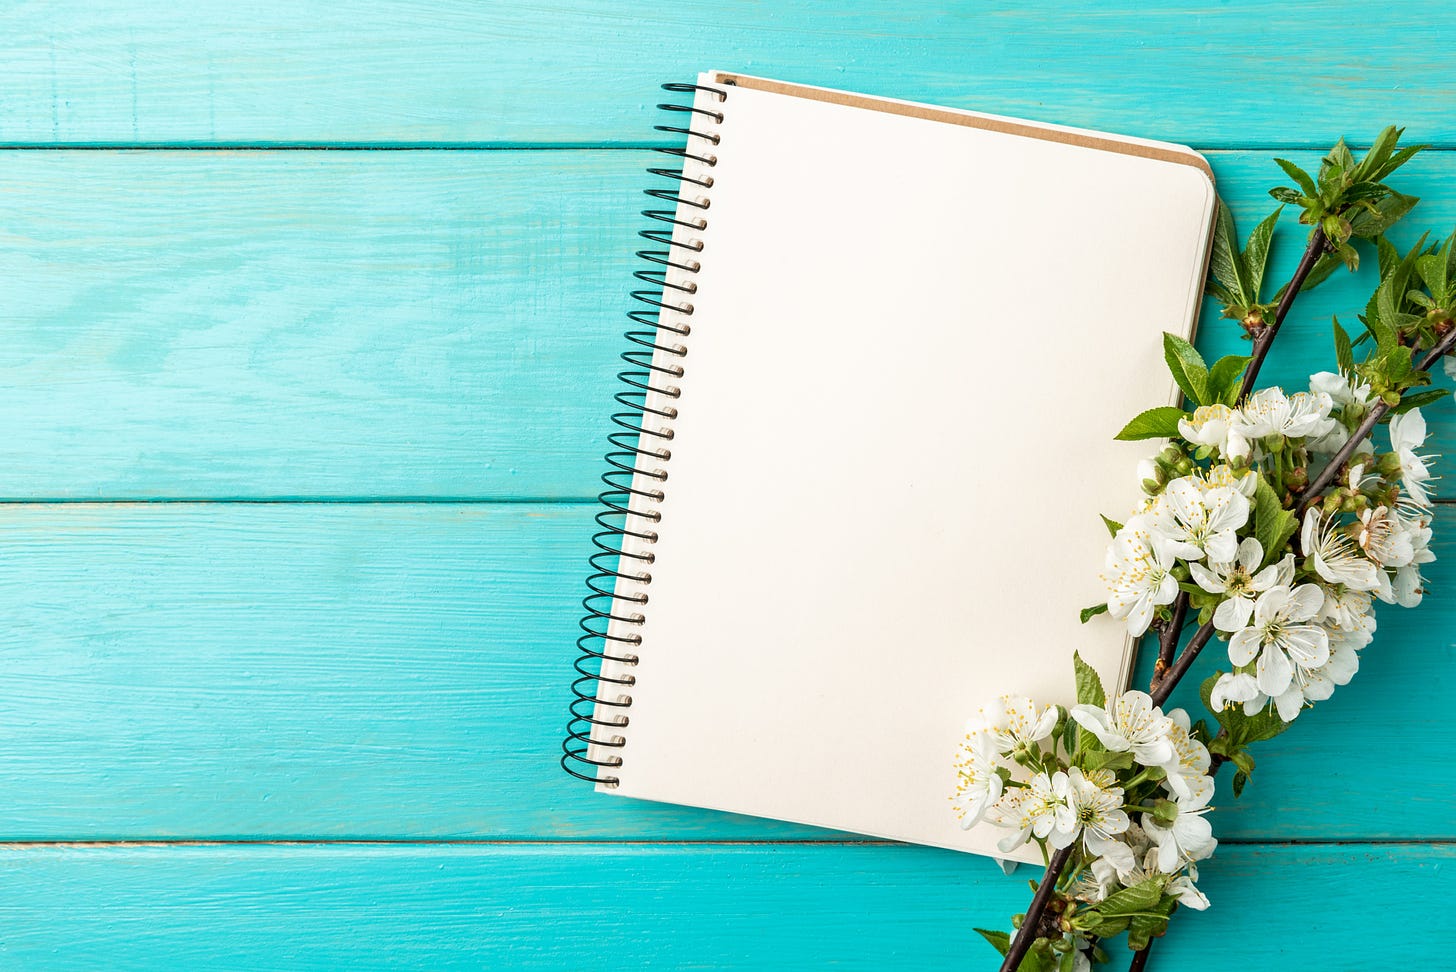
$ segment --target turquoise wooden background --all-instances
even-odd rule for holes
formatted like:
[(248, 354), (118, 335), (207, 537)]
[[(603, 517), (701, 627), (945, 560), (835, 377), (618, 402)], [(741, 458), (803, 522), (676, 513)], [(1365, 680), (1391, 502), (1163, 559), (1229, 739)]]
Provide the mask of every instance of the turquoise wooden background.
[[(1456, 225), (1456, 17), (1445, 2), (1352, 6), (1320, 0), (1162, 5), (818, 3), (545, 3), (59, 2), (0, 7), (0, 605), (0, 746), (0, 968), (596, 968), (600, 967), (987, 968), (992, 957), (970, 928), (1001, 923), (1026, 900), (1025, 885), (974, 859), (744, 818), (599, 798), (555, 766), (595, 492), (660, 82), (714, 67), (1188, 142), (1205, 151), (1244, 224), (1266, 209), (1275, 151), (1310, 165), (1339, 133), (1366, 139), (1388, 121), (1435, 145), (1401, 183), (1424, 198), (1410, 226)], [(1214, 910), (1182, 917), (1156, 959), (1161, 969), (1442, 967), (1451, 961), (1439, 919), (1394, 920), (1404, 901), (1442, 902), (1456, 867), (1456, 779), (1450, 771), (1456, 511), (1443, 505), (1436, 596), (1420, 613), (1387, 612), (1357, 681), (1267, 749), (1245, 800), (1220, 799), (1220, 854), (1204, 871)], [(1290, 381), (1327, 350), (1328, 314), (1354, 312), (1369, 270), (1303, 301), (1265, 375)], [(1433, 412), (1437, 450), (1456, 453), (1456, 410)], [(1229, 326), (1205, 319), (1200, 342), (1209, 354), (1235, 346)]]

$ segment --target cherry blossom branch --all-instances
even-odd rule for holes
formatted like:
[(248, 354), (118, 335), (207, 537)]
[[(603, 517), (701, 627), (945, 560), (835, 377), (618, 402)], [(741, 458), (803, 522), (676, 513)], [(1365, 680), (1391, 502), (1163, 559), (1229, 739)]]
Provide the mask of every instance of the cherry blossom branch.
[(1239, 399), (1246, 398), (1251, 392), (1263, 363), (1284, 319), (1308, 276), (1320, 258), (1329, 248), (1328, 241), (1322, 228), (1317, 227), (1310, 237), (1306, 249), (1277, 306), (1271, 321), (1259, 328), (1252, 334), (1253, 344), (1251, 359), (1245, 371), (1239, 394)]
[(1031, 945), (1038, 936), (1039, 926), (1049, 904), (1055, 884), (1068, 863), (1076, 846), (1075, 842), (1058, 850), (1051, 859), (1029, 907), (1001, 965), (1001, 972), (1016, 972)]
[[(1038, 930), (1050, 900), (1053, 889), (1070, 859), (1075, 843), (1057, 852), (1048, 865), (1034, 897), (1001, 966), (1001, 972), (1015, 972), (1033, 942), (1038, 936)], [(1210, 622), (1200, 627), (1151, 694), (1154, 705), (1161, 706), (1189, 670), (1203, 648), (1214, 634), (1214, 625)]]
[[(1150, 692), (1154, 704), (1161, 706), (1182, 679), (1214, 633), (1212, 622), (1202, 625), (1175, 660), (1175, 652), (1182, 633), (1189, 605), (1188, 593), (1181, 590), (1174, 603), (1172, 617), (1159, 631), (1159, 651)], [(1297, 267), (1278, 304), (1271, 321), (1253, 334), (1253, 352), (1245, 373), (1239, 396), (1244, 399), (1248, 395), (1283, 321), (1301, 290), (1305, 280), (1328, 247), (1323, 229), (1316, 228)], [(1001, 972), (1015, 972), (1036, 938), (1054, 887), (1070, 859), (1073, 845), (1069, 845), (1052, 858), (1001, 966)]]
[[(1317, 227), (1312, 234), (1299, 263), (1283, 293), (1270, 322), (1252, 332), (1253, 348), (1250, 361), (1245, 370), (1238, 398), (1245, 399), (1253, 389), (1254, 383), (1284, 320), (1301, 290), (1306, 279), (1329, 246), (1322, 228)], [(1158, 655), (1150, 688), (1156, 690), (1164, 680), (1173, 662), (1178, 643), (1182, 633), (1189, 600), (1188, 592), (1180, 591), (1174, 602), (1172, 618), (1167, 624), (1160, 626)]]
[[(1383, 400), (1375, 404), (1347, 441), (1304, 492), (1303, 497), (1295, 512), (1297, 517), (1302, 518), (1307, 510), (1333, 481), (1352, 456), (1362, 441), (1371, 435), (1375, 427), (1392, 407)], [(1421, 371), (1426, 371), (1456, 346), (1456, 328), (1452, 328), (1415, 367)]]
[[(1333, 481), (1338, 472), (1349, 460), (1362, 441), (1369, 437), (1380, 420), (1392, 407), (1382, 400), (1373, 407), (1345, 444), (1308, 488), (1295, 514), (1301, 519), (1305, 512)], [(1152, 695), (1154, 703), (1161, 706), (1176, 685), (1186, 673), (1213, 633), (1213, 625), (1209, 623), (1202, 626), (1190, 641), (1188, 646), (1158, 684), (1156, 675)], [(1456, 346), (1456, 328), (1452, 328), (1415, 366), (1425, 372)], [(1135, 953), (1128, 972), (1139, 972), (1146, 967), (1151, 946), (1151, 943)], [(1216, 753), (1210, 759), (1208, 775), (1215, 775), (1228, 758)]]

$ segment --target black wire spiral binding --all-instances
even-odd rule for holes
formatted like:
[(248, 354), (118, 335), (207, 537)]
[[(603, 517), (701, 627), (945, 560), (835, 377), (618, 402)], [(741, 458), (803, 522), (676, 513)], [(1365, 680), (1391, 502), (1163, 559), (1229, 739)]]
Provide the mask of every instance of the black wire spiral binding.
[[(688, 349), (675, 339), (690, 335), (691, 325), (660, 320), (663, 309), (690, 318), (694, 305), (676, 298), (697, 293), (697, 283), (669, 280), (671, 270), (695, 275), (701, 267), (695, 256), (705, 248), (701, 239), (674, 240), (675, 228), (699, 232), (707, 228), (708, 197), (683, 194), (686, 187), (705, 191), (715, 184), (712, 175), (700, 170), (715, 168), (720, 134), (695, 128), (705, 120), (721, 125), (723, 112), (689, 105), (665, 103), (656, 107), (680, 115), (684, 125), (655, 125), (655, 130), (684, 136), (684, 147), (654, 149), (682, 160), (682, 169), (648, 168), (649, 174), (677, 181), (674, 187), (645, 190), (649, 197), (673, 205), (672, 209), (646, 209), (641, 214), (665, 227), (641, 230), (639, 236), (666, 249), (641, 250), (636, 255), (656, 268), (637, 270), (633, 276), (651, 288), (631, 291), (632, 299), (646, 306), (628, 312), (628, 318), (646, 330), (628, 330), (625, 338), (635, 346), (620, 355), (630, 367), (617, 376), (628, 388), (615, 394), (615, 401), (626, 409), (610, 417), (619, 430), (607, 436), (613, 448), (604, 458), (610, 468), (600, 477), (607, 488), (597, 497), (604, 508), (594, 518), (602, 530), (591, 538), (598, 551), (588, 559), (593, 572), (586, 581), (590, 593), (584, 598), (573, 694), (560, 765), (574, 778), (615, 787), (620, 779), (598, 771), (622, 766), (623, 734), (598, 734), (595, 730), (626, 728), (632, 697), (603, 687), (627, 688), (636, 684), (635, 675), (603, 672), (605, 664), (634, 667), (639, 659), (631, 650), (642, 642), (640, 634), (620, 634), (621, 625), (642, 626), (646, 617), (637, 609), (648, 603), (647, 593), (617, 593), (619, 581), (648, 586), (654, 554), (634, 548), (655, 543), (661, 514), (641, 505), (662, 500), (671, 450), (661, 445), (672, 440), (677, 407), (663, 403), (681, 396), (678, 387), (666, 382), (682, 378), (685, 369), (661, 360), (660, 354), (683, 359)], [(719, 106), (728, 99), (726, 90), (689, 83), (662, 84), (665, 91), (692, 96), (701, 91), (714, 95)], [(592, 746), (618, 752), (599, 760), (590, 751)], [(638, 460), (651, 460), (649, 468), (639, 468)], [(615, 715), (602, 719), (603, 707)]]

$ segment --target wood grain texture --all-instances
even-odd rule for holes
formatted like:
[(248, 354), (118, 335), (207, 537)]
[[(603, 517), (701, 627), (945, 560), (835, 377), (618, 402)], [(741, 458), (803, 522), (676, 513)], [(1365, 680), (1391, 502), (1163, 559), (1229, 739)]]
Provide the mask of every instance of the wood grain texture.
[[(628, 151), (478, 152), (0, 152), (0, 277), (6, 280), (7, 339), (0, 347), (0, 411), (9, 421), (0, 449), (0, 498), (250, 498), (327, 497), (588, 498), (596, 492), (632, 278), (649, 153)], [(1375, 274), (1372, 259), (1358, 275), (1342, 275), (1300, 301), (1265, 372), (1268, 380), (1296, 381), (1312, 367), (1333, 366), (1328, 317), (1337, 311), (1352, 328)], [(1456, 226), (1456, 152), (1419, 158), (1401, 184), (1425, 199), (1396, 238), (1413, 240), (1416, 228)], [(1272, 204), (1263, 192), (1284, 177), (1264, 152), (1216, 153), (1219, 186), (1249, 228)], [(1206, 313), (1198, 341), (1208, 354), (1240, 351), (1239, 329)], [(1433, 451), (1456, 454), (1456, 410), (1432, 410)], [(1289, 273), (1303, 241), (1292, 218), (1272, 274)], [(1303, 164), (1315, 164), (1313, 153), (1292, 153)]]
[(343, 5), (265, 1), (249, 4), (245, 17), (229, 2), (159, 5), (141, 0), (104, 4), (65, 0), (6, 4), (0, 15), (0, 62), (6, 65), (6, 93), (0, 101), (0, 140), (14, 144), (105, 143), (599, 144), (642, 141), (659, 84), (715, 68), (1217, 147), (1294, 144), (1321, 147), (1336, 133), (1369, 134), (1390, 121), (1419, 124), (1425, 138), (1456, 145), (1455, 88), (1443, 39), (1453, 25), (1451, 7), (1439, 0), (1362, 8), (1356, 30), (1345, 5), (1329, 0), (1299, 0), (1275, 5), (1249, 0), (1189, 7), (1139, 2), (944, 3), (911, 9), (890, 0), (843, 0), (792, 5), (679, 0), (624, 5), (606, 0), (559, 0), (534, 4), (381, 0)]
[[(241, 970), (419, 968), (436, 969), (759, 968), (988, 969), (995, 955), (972, 929), (1002, 926), (1027, 897), (1024, 872), (1008, 878), (984, 859), (907, 846), (665, 846), (649, 845), (20, 848), (0, 851), (0, 957), (12, 968), (148, 970), (163, 967)], [(1352, 846), (1222, 847), (1200, 882), (1215, 904), (1205, 913), (1180, 913), (1174, 933), (1158, 945), (1159, 968), (1350, 969), (1440, 967), (1447, 950), (1441, 935), (1389, 936), (1379, 917), (1412, 900), (1438, 899), (1448, 890), (1456, 853), (1451, 846)], [(1128, 953), (1117, 939), (1110, 969), (1125, 968)], [(64, 902), (64, 921), (57, 921), (56, 902)]]
[[(6, 799), (0, 807), (0, 840), (206, 838), (827, 839), (828, 831), (597, 795), (557, 767), (591, 512), (587, 507), (512, 505), (188, 505), (1, 505), (0, 607), (9, 621), (0, 642), (8, 686), (0, 696), (0, 737), (7, 741)], [(1456, 605), (1447, 597), (1416, 612), (1383, 609), (1380, 633), (1356, 681), (1260, 752), (1258, 774), (1241, 802), (1221, 794), (1215, 827), (1224, 838), (1456, 838), (1456, 779), (1430, 769), (1392, 805), (1366, 797), (1387, 789), (1391, 754), (1412, 768), (1444, 766), (1449, 746), (1448, 713), (1456, 702)], [(1441, 558), (1431, 572), (1437, 589), (1450, 590), (1456, 556), (1456, 509), (1441, 512)], [(1311, 767), (1340, 767), (1339, 786)], [(1367, 760), (1347, 760), (1350, 752), (1380, 754)]]

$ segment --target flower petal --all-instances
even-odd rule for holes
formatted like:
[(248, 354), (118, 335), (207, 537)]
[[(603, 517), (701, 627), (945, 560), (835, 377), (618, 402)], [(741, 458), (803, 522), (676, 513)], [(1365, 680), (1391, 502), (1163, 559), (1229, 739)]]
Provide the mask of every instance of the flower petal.
[(1220, 603), (1214, 612), (1213, 621), (1218, 630), (1226, 632), (1238, 632), (1247, 627), (1253, 613), (1254, 603), (1252, 599), (1242, 596), (1235, 596)]
[(1267, 644), (1259, 656), (1256, 668), (1256, 682), (1261, 692), (1272, 697), (1280, 695), (1290, 686), (1293, 674), (1293, 667), (1285, 653), (1280, 647), (1274, 644)]
[(1237, 666), (1247, 665), (1255, 656), (1262, 642), (1259, 632), (1255, 628), (1245, 628), (1234, 633), (1229, 641), (1228, 654), (1231, 662)]

